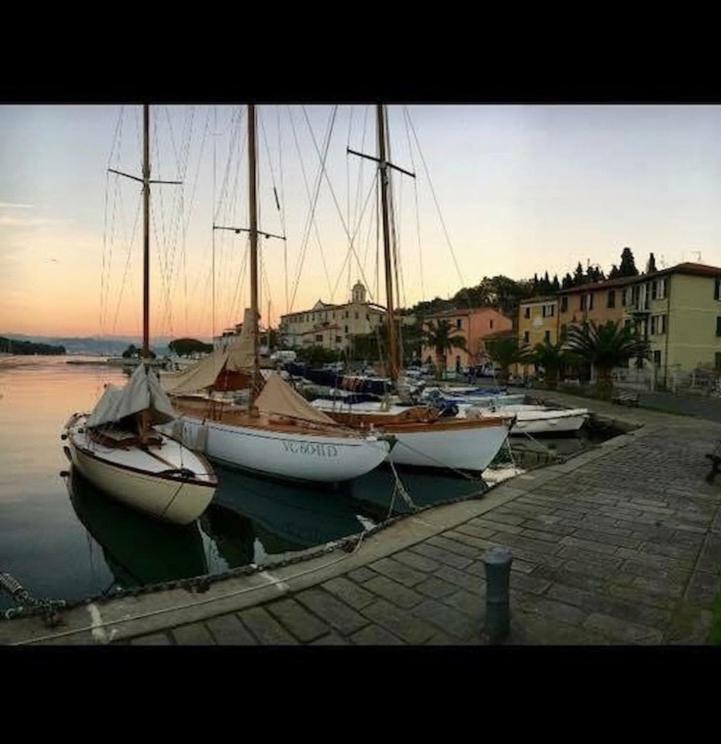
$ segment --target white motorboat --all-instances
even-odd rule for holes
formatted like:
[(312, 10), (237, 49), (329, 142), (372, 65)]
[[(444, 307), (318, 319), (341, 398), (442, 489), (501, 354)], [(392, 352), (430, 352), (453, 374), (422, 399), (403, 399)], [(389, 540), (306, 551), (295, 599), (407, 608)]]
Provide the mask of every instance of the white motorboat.
[(174, 439), (158, 432), (150, 432), (144, 437), (137, 429), (137, 415), (148, 414), (150, 424), (166, 423), (174, 418), (172, 407), (153, 374), (141, 365), (135, 371), (125, 388), (109, 386), (91, 414), (75, 413), (67, 423), (62, 437), (68, 441), (71, 463), (97, 488), (124, 503), (162, 520), (182, 525), (190, 524), (203, 513), (212, 499), (217, 486), (217, 480), (209, 463)]
[(460, 405), (458, 418), (469, 418), (477, 416), (486, 417), (502, 416), (515, 420), (510, 433), (514, 435), (527, 433), (532, 434), (546, 434), (576, 432), (581, 428), (589, 417), (588, 409), (560, 409), (537, 405), (509, 405), (493, 410), (470, 405)]

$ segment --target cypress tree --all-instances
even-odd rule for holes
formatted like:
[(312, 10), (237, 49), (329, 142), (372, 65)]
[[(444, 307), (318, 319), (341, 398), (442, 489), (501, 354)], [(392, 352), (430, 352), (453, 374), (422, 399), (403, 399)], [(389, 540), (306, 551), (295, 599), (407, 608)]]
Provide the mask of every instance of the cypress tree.
[(573, 286), (579, 286), (585, 283), (585, 280), (583, 268), (581, 262), (579, 261), (575, 270), (573, 278)]
[(621, 256), (621, 263), (619, 269), (619, 277), (627, 277), (638, 276), (639, 274), (638, 270), (635, 265), (635, 261), (631, 249), (628, 247), (624, 247)]
[(646, 273), (653, 273), (657, 271), (655, 260), (654, 252), (650, 252), (646, 267)]

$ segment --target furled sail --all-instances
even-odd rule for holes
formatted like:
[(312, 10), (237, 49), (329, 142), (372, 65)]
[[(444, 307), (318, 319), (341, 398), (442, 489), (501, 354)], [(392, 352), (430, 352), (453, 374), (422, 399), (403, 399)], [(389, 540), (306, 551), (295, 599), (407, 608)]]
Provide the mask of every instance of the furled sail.
[(109, 385), (88, 418), (85, 426), (92, 428), (107, 424), (118, 422), (127, 417), (147, 410), (151, 411), (151, 425), (167, 423), (176, 417), (169, 399), (154, 373), (143, 364), (139, 364), (133, 373), (127, 385), (121, 388)]
[(236, 342), (225, 349), (217, 349), (187, 369), (175, 373), (163, 374), (161, 378), (162, 385), (166, 392), (176, 395), (194, 393), (214, 386), (219, 376), (224, 372), (242, 372), (253, 368), (253, 340), (250, 332), (251, 322), (251, 310), (246, 309), (241, 335)]
[(314, 407), (281, 378), (278, 373), (272, 372), (269, 376), (256, 402), (259, 411), (270, 414), (280, 415), (317, 423), (337, 425), (334, 420)]

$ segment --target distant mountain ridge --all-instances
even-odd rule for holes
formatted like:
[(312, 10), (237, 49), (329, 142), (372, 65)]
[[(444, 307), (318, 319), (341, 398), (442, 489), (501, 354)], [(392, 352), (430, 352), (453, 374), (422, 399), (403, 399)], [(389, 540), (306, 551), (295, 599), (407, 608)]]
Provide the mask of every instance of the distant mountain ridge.
[[(25, 334), (11, 333), (0, 333), (0, 336), (13, 340), (56, 345), (60, 345), (64, 347), (68, 355), (82, 355), (119, 356), (131, 344), (138, 346), (142, 345), (142, 338), (135, 336), (81, 337), (37, 336), (30, 336)], [(153, 339), (151, 346), (155, 353), (161, 356), (168, 354), (168, 345), (174, 338), (166, 336)]]

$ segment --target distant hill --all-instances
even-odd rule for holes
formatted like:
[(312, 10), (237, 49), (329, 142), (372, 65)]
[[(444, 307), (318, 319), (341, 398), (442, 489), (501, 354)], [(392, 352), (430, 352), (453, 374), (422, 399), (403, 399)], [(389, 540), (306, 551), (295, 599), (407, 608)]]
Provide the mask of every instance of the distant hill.
[(64, 355), (66, 351), (65, 347), (61, 345), (52, 345), (44, 343), (38, 343), (25, 340), (13, 339), (0, 336), (0, 351), (10, 353), (14, 355)]
[[(13, 341), (55, 345), (63, 346), (67, 355), (118, 356), (127, 349), (130, 344), (141, 345), (143, 340), (138, 337), (123, 336), (101, 337), (75, 337), (29, 336), (24, 334), (6, 333), (0, 337), (8, 338)], [(170, 337), (159, 337), (153, 340), (152, 347), (156, 354), (162, 356), (168, 354), (168, 343), (173, 339)], [(4, 346), (0, 345), (0, 350), (4, 350)]]

